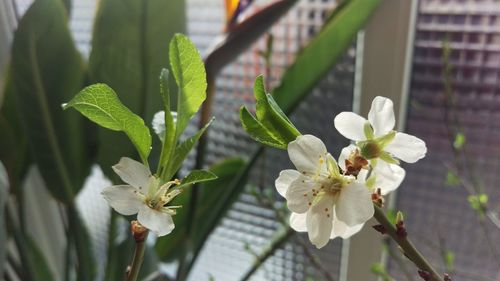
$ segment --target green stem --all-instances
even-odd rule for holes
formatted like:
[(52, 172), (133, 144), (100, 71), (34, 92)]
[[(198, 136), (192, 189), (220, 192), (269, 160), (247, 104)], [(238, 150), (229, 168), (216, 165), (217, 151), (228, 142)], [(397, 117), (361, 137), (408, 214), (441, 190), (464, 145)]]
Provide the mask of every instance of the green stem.
[(396, 228), (389, 220), (386, 216), (382, 209), (376, 205), (374, 205), (375, 211), (374, 218), (382, 225), (383, 225), (387, 233), (402, 249), (407, 257), (421, 270), (427, 271), (432, 275), (433, 281), (443, 281), (442, 277), (439, 274), (425, 258), (416, 248), (410, 240), (406, 237), (399, 236), (396, 232)]
[(252, 266), (239, 281), (247, 281), (267, 259), (271, 257), (284, 243), (290, 239), (295, 232), (292, 228), (289, 227), (283, 232), (274, 239), (267, 250), (265, 250), (262, 254), (258, 256), (256, 260)]
[(136, 242), (136, 247), (134, 252), (134, 256), (132, 262), (131, 268), (129, 274), (128, 272), (127, 281), (136, 281), (141, 267), (144, 259), (145, 245), (147, 238), (148, 234), (147, 230), (144, 237), (145, 238), (140, 241)]

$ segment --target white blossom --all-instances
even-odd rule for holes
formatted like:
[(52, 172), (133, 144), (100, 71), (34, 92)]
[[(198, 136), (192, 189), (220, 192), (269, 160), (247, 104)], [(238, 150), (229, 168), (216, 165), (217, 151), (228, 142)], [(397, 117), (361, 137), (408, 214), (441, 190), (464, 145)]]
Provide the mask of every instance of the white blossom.
[(412, 135), (394, 131), (395, 119), (392, 101), (388, 98), (377, 96), (373, 101), (368, 116), (368, 120), (352, 112), (343, 112), (337, 115), (334, 120), (335, 127), (342, 135), (351, 140), (356, 141), (356, 145), (360, 148), (361, 155), (372, 162), (372, 166), (376, 166), (376, 159), (380, 159), (386, 162), (394, 164), (399, 163), (394, 157), (408, 163), (414, 163), (425, 156), (427, 149), (424, 141)]
[[(405, 170), (398, 165), (385, 162), (386, 161), (379, 161), (370, 171), (368, 169), (362, 169), (357, 177), (358, 180), (364, 182), (374, 193), (376, 188), (380, 188), (381, 195), (385, 195), (394, 190), (397, 189), (402, 182), (406, 174)], [(346, 160), (350, 158), (354, 154), (359, 153), (359, 149), (354, 145), (350, 145), (342, 149), (339, 158), (339, 165), (342, 170), (346, 171)], [(365, 178), (369, 175), (369, 179)]]
[(325, 246), (329, 240), (338, 237), (346, 238), (359, 231), (365, 222), (373, 216), (374, 210), (370, 192), (364, 184), (359, 182), (352, 176), (346, 176), (341, 173), (335, 159), (327, 151), (323, 142), (315, 136), (309, 135), (298, 136), (295, 141), (290, 142), (288, 146), (288, 154), (297, 171), (291, 169), (282, 171), (275, 183), (278, 191), (287, 201), (288, 208), (293, 212), (290, 219), (290, 226), (298, 231), (307, 231), (311, 242), (318, 248)]
[(117, 185), (105, 188), (102, 193), (104, 197), (110, 206), (119, 213), (123, 215), (131, 215), (138, 214), (137, 219), (143, 226), (160, 236), (168, 235), (175, 227), (172, 217), (180, 206), (166, 206), (172, 199), (180, 193), (180, 189), (177, 188), (170, 190), (171, 186), (178, 184), (178, 181), (171, 181), (160, 186), (160, 180), (150, 173), (148, 168), (139, 162), (126, 157), (120, 159), (119, 163), (112, 167), (113, 169), (127, 185)]

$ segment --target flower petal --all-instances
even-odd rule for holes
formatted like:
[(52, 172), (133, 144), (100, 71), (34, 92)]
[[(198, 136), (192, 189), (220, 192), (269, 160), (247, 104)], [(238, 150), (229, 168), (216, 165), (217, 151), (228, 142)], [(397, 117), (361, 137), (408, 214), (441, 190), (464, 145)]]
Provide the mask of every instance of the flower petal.
[(175, 227), (172, 217), (170, 215), (160, 211), (149, 208), (147, 205), (143, 205), (139, 211), (137, 218), (140, 223), (147, 228), (159, 236), (163, 236), (169, 234)]
[(319, 201), (314, 204), (307, 213), (306, 217), (306, 221), (308, 234), (310, 240), (318, 249), (321, 248), (327, 244), (330, 238), (330, 235), (332, 231), (333, 221), (333, 210), (334, 198), (331, 196), (322, 196)]
[(123, 215), (132, 215), (138, 213), (140, 207), (144, 205), (143, 197), (139, 191), (139, 190), (132, 186), (128, 185), (114, 185), (116, 186), (107, 187), (103, 189), (102, 194), (104, 198), (113, 209), (119, 213)]
[(371, 198), (371, 195), (367, 187), (363, 184), (356, 182), (352, 182), (352, 183), (342, 188), (335, 205), (335, 212), (338, 219), (342, 221), (348, 226), (354, 226), (365, 222), (372, 217), (374, 213), (374, 209)]
[(293, 164), (294, 164), (298, 171), (313, 174), (322, 173), (320, 174), (325, 174), (327, 170), (326, 156), (327, 152), (326, 146), (324, 144), (320, 139), (312, 135), (303, 135), (296, 138), (296, 140), (289, 143), (287, 148), (289, 156)]
[(350, 237), (358, 232), (363, 228), (364, 224), (364, 223), (353, 226), (348, 226), (343, 222), (337, 219), (333, 221), (333, 228), (331, 234), (330, 239), (333, 239), (337, 237), (342, 237), (340, 238), (346, 239)]
[(301, 174), (297, 170), (288, 169), (280, 172), (279, 176), (276, 180), (275, 183), (276, 188), (278, 192), (281, 196), (286, 197), (286, 192), (293, 181), (297, 179)]
[(368, 119), (374, 130), (375, 137), (379, 137), (384, 135), (390, 132), (394, 128), (395, 124), (395, 119), (392, 100), (381, 96), (377, 96), (372, 102), (371, 108), (368, 115)]
[(379, 161), (373, 169), (372, 173), (375, 177), (375, 187), (381, 189), (382, 196), (385, 195), (399, 187), (405, 176), (405, 170), (399, 166), (394, 164), (390, 164), (383, 161)]
[(292, 212), (290, 218), (290, 225), (293, 230), (300, 232), (305, 232), (307, 231), (307, 227), (306, 220), (307, 216), (306, 213), (300, 214)]
[(351, 144), (348, 146), (343, 148), (339, 156), (338, 160), (338, 164), (340, 168), (344, 171), (346, 170), (345, 161), (345, 160), (349, 158), (349, 157), (357, 148), (355, 145)]
[(298, 178), (292, 182), (286, 192), (285, 197), (287, 201), (287, 205), (289, 209), (293, 212), (300, 213), (305, 213), (309, 208), (309, 203), (312, 203), (313, 197), (313, 189), (319, 189), (321, 185), (320, 183), (314, 181), (310, 178), (301, 174), (300, 174)]
[(398, 132), (392, 142), (385, 146), (384, 150), (390, 153), (397, 158), (405, 162), (410, 163), (414, 163), (424, 157), (427, 151), (426, 145), (424, 141), (414, 136), (407, 134)]
[(366, 137), (364, 133), (364, 127), (367, 121), (366, 119), (352, 112), (342, 112), (336, 116), (334, 120), (334, 125), (337, 130), (345, 137), (352, 140), (357, 141), (366, 140)]
[(133, 186), (142, 190), (147, 187), (149, 178), (151, 174), (148, 168), (141, 163), (127, 157), (122, 157), (119, 162), (119, 163), (113, 166), (112, 167), (116, 174), (118, 174), (121, 179), (125, 182)]

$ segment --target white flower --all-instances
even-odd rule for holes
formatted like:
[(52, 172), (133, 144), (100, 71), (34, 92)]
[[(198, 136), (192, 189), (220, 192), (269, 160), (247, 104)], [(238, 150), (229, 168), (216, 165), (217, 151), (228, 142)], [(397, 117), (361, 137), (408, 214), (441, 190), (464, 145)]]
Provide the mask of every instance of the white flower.
[(290, 221), (291, 227), (298, 231), (307, 231), (311, 242), (318, 248), (325, 246), (330, 239), (338, 236), (346, 238), (359, 231), (364, 223), (373, 216), (374, 210), (370, 192), (364, 184), (357, 182), (353, 176), (345, 176), (340, 173), (338, 166), (332, 155), (328, 153), (322, 141), (313, 135), (304, 135), (289, 143), (288, 148), (289, 157), (298, 170), (283, 170), (275, 183), (278, 191), (287, 200), (288, 208), (293, 212)]
[(122, 215), (133, 215), (137, 213), (137, 219), (142, 225), (160, 236), (168, 235), (175, 227), (172, 217), (180, 206), (166, 206), (172, 199), (180, 193), (179, 189), (168, 190), (171, 186), (178, 183), (178, 181), (172, 181), (160, 186), (160, 180), (152, 175), (148, 168), (142, 164), (129, 158), (124, 157), (120, 159), (119, 163), (112, 167), (115, 172), (119, 175), (121, 179), (130, 185), (117, 185), (105, 188), (102, 193), (104, 197), (112, 208)]
[(360, 149), (362, 156), (369, 160), (374, 160), (379, 158), (389, 163), (398, 163), (393, 157), (409, 163), (414, 163), (425, 156), (427, 149), (424, 141), (414, 136), (407, 134), (394, 131), (395, 120), (392, 101), (388, 98), (377, 96), (373, 101), (368, 116), (368, 120), (352, 112), (343, 112), (337, 115), (334, 120), (335, 128), (344, 136), (349, 139), (356, 141), (356, 144)]
[[(405, 170), (398, 165), (385, 162), (386, 161), (380, 161), (373, 167), (370, 173), (370, 179), (366, 183), (369, 188), (380, 188), (382, 195), (385, 195), (394, 190), (398, 188), (405, 176)], [(339, 157), (339, 165), (342, 170), (346, 171), (346, 159), (349, 159), (352, 154), (360, 150), (354, 145), (350, 145), (344, 148), (343, 148)], [(362, 169), (357, 177), (359, 181), (364, 182), (368, 174), (368, 170)], [(372, 193), (376, 191), (372, 189)]]

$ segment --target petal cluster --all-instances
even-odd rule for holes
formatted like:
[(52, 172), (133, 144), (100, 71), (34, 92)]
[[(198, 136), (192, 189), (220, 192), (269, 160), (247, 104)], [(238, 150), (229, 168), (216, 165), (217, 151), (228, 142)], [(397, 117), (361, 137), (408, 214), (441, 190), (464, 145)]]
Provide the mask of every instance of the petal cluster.
[(399, 161), (413, 163), (424, 157), (427, 151), (425, 143), (421, 139), (407, 134), (394, 131), (395, 121), (392, 100), (382, 97), (375, 97), (367, 119), (352, 112), (342, 112), (335, 117), (334, 124), (340, 134), (355, 142), (342, 150), (337, 163), (320, 139), (311, 135), (303, 135), (288, 144), (287, 148), (290, 159), (296, 168), (282, 171), (275, 183), (278, 193), (287, 200), (287, 205), (292, 213), (290, 217), (290, 226), (297, 231), (308, 232), (310, 241), (318, 248), (325, 246), (329, 240), (338, 237), (347, 238), (361, 230), (365, 222), (373, 216), (374, 210), (373, 204), (383, 204), (383, 196), (399, 187), (405, 176), (405, 170), (399, 166)]
[(293, 212), (290, 219), (291, 227), (298, 231), (307, 231), (311, 242), (318, 248), (325, 246), (329, 240), (338, 237), (346, 238), (359, 231), (364, 223), (373, 216), (374, 211), (371, 199), (371, 193), (363, 183), (356, 181), (355, 177), (342, 174), (334, 158), (328, 152), (323, 142), (315, 136), (309, 135), (302, 135), (288, 145), (288, 154), (297, 170), (283, 170), (276, 181), (276, 188), (281, 195), (286, 198), (289, 209)]
[(395, 119), (392, 101), (388, 98), (377, 96), (373, 101), (368, 116), (368, 120), (352, 112), (343, 112), (337, 115), (334, 120), (335, 127), (343, 136), (356, 142), (357, 145), (367, 159), (379, 158), (387, 162), (391, 162), (389, 157), (385, 159), (386, 153), (390, 156), (408, 163), (413, 163), (424, 157), (427, 151), (425, 142), (414, 136), (407, 134), (393, 131), (395, 124)]
[(179, 206), (166, 206), (174, 197), (180, 193), (179, 189), (170, 190), (171, 186), (178, 182), (173, 181), (160, 186), (159, 179), (152, 175), (148, 168), (142, 164), (129, 158), (124, 157), (120, 159), (119, 163), (112, 167), (115, 172), (127, 185), (117, 185), (105, 188), (102, 193), (104, 197), (110, 206), (119, 213), (123, 215), (132, 215), (137, 214), (137, 219), (141, 224), (155, 233), (159, 236), (163, 236), (169, 234), (175, 227), (172, 217)]

